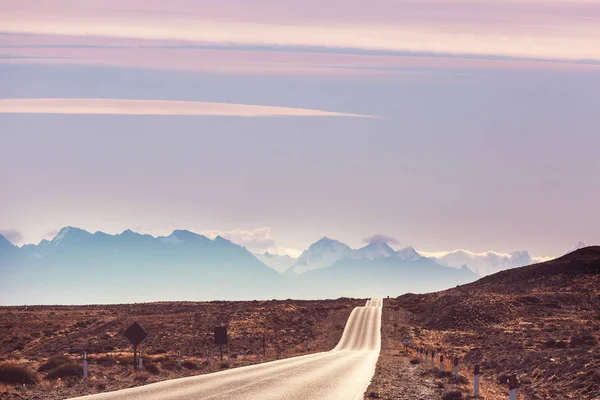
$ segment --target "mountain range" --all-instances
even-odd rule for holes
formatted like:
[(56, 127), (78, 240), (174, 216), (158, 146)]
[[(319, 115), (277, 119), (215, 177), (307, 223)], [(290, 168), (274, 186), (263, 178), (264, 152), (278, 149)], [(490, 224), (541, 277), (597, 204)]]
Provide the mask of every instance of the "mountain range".
[[(0, 234), (0, 304), (82, 304), (171, 300), (227, 300), (289, 298), (313, 298), (394, 296), (407, 292), (425, 292), (439, 290), (473, 281), (478, 278), (478, 264), (466, 253), (449, 253), (439, 258), (424, 256), (412, 247), (395, 250), (385, 243), (372, 243), (355, 250), (341, 242), (325, 237), (314, 243), (297, 258), (268, 253), (256, 254), (219, 236), (213, 239), (185, 230), (175, 230), (168, 236), (153, 237), (128, 230), (114, 236), (101, 232), (91, 233), (75, 227), (64, 227), (51, 241), (43, 240), (37, 245), (14, 246)], [(531, 257), (525, 252), (511, 255), (511, 263), (502, 262), (488, 253), (488, 261), (501, 268), (509, 268), (531, 262)]]

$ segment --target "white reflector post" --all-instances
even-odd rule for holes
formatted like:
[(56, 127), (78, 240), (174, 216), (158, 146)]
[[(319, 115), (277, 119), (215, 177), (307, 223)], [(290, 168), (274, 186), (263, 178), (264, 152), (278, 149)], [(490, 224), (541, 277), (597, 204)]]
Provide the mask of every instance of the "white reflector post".
[(85, 351), (84, 354), (83, 359), (84, 357), (83, 364), (84, 368), (83, 369), (83, 378), (86, 379), (88, 378), (88, 365), (87, 354)]
[(479, 395), (479, 387), (480, 387), (479, 383), (480, 373), (480, 367), (477, 363), (474, 368), (474, 396), (478, 397)]
[(517, 383), (516, 374), (512, 374), (509, 379), (509, 400), (517, 400)]

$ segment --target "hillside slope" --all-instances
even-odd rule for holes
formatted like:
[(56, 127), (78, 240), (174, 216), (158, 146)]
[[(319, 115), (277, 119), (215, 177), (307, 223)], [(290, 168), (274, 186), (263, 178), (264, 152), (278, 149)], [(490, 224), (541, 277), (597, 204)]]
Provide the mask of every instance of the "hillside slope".
[(405, 309), (412, 313), (414, 344), (461, 357), (469, 364), (480, 363), (483, 372), (501, 381), (510, 371), (519, 374), (525, 399), (597, 399), (600, 392), (600, 295), (600, 245), (581, 249), (552, 261), (500, 272), (469, 284), (438, 292), (420, 295), (408, 294), (390, 300), (389, 305), (395, 309)]

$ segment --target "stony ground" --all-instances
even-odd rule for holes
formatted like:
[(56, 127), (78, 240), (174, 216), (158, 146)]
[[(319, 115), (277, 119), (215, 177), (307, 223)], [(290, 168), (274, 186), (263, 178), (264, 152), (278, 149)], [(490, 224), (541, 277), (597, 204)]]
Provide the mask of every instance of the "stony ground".
[[(256, 301), (248, 302), (156, 303), (120, 305), (8, 307), (0, 307), (0, 376), (2, 365), (17, 365), (27, 368), (35, 377), (37, 384), (0, 384), (0, 399), (59, 399), (135, 386), (172, 378), (201, 374), (286, 357), (332, 349), (340, 338), (348, 316), (354, 307), (364, 305), (365, 300), (339, 299), (323, 301)], [(57, 356), (66, 355), (67, 364), (81, 368), (83, 350), (89, 354), (90, 378), (84, 381), (80, 376), (49, 379), (50, 370), (37, 371), (45, 363)], [(149, 334), (143, 345), (146, 370), (138, 373), (132, 369), (132, 349), (122, 332), (136, 320)], [(214, 325), (228, 325), (229, 349), (225, 348), (225, 360), (221, 362), (217, 347), (213, 343), (212, 333)], [(181, 369), (177, 363), (177, 354), (180, 350), (183, 362)], [(263, 357), (263, 335), (267, 346)], [(207, 349), (211, 355), (206, 364)]]

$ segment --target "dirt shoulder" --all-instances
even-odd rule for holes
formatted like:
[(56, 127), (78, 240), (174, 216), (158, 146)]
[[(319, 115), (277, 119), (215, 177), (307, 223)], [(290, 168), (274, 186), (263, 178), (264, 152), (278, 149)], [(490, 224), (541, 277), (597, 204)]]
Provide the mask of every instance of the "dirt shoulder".
[[(420, 399), (424, 400), (443, 399), (449, 400), (467, 399), (472, 398), (473, 392), (472, 369), (467, 365), (461, 365), (458, 383), (449, 372), (452, 368), (448, 349), (442, 343), (441, 337), (436, 336), (420, 327), (413, 313), (399, 306), (395, 299), (385, 299), (382, 316), (382, 350), (377, 365), (375, 375), (365, 394), (365, 400), (375, 399), (404, 400)], [(446, 357), (444, 364), (445, 373), (440, 373), (438, 356), (436, 356), (435, 369), (431, 369), (431, 363), (424, 363), (413, 349), (405, 347), (404, 343), (406, 339), (410, 340), (410, 347), (425, 347), (436, 350), (438, 355), (442, 350)], [(506, 399), (507, 391), (489, 376), (481, 375), (481, 399)], [(435, 341), (432, 337), (439, 339)]]
[[(0, 380), (9, 377), (14, 383), (0, 383), (0, 399), (20, 400), (29, 399), (52, 400), (121, 389), (169, 379), (214, 372), (219, 370), (332, 349), (339, 340), (349, 315), (354, 307), (364, 305), (364, 300), (339, 299), (319, 301), (280, 301), (155, 303), (120, 305), (9, 307), (0, 307)], [(131, 346), (122, 334), (133, 321), (138, 322), (149, 334), (141, 347), (144, 351), (144, 371), (133, 371)], [(213, 326), (222, 324), (228, 326), (229, 346), (224, 349), (224, 361), (220, 360), (218, 347), (212, 343)], [(89, 356), (89, 379), (81, 379), (83, 361), (80, 356), (85, 350)], [(25, 384), (14, 380), (14, 368), (21, 369), (16, 375), (25, 374)], [(178, 352), (182, 353), (182, 367), (178, 365)], [(265, 338), (266, 350), (263, 357), (263, 337)], [(206, 363), (207, 349), (210, 357)]]

